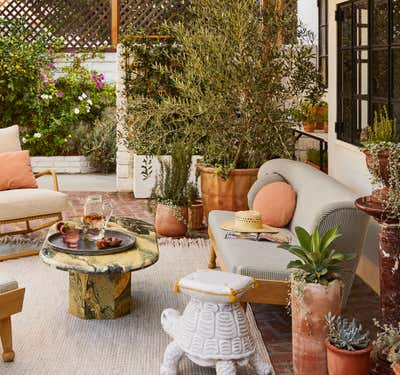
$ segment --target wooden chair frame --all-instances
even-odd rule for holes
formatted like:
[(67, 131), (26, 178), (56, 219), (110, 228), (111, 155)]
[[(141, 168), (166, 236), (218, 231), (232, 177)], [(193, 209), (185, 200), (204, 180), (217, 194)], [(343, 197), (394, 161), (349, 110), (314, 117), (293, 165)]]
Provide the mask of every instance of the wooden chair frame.
[(11, 315), (15, 314), (22, 311), (23, 301), (24, 300), (25, 288), (20, 288), (9, 291), (0, 294), (0, 336), (2, 344), (3, 349), (2, 358), (4, 362), (10, 362), (14, 360), (15, 355), (13, 350), (12, 339), (12, 334)]
[[(263, 304), (284, 305), (288, 305), (289, 297), (290, 283), (287, 281), (283, 281), (260, 279), (256, 279), (257, 287), (248, 291), (240, 300), (243, 303), (256, 303)], [(212, 269), (216, 268), (216, 258), (218, 258), (218, 263), (223, 271), (228, 271), (228, 270), (223, 261), (219, 250), (216, 245), (215, 238), (209, 227), (208, 232), (211, 242), (209, 258), (208, 268)]]
[[(62, 219), (62, 212), (56, 212), (56, 213), (27, 217), (20, 218), (8, 220), (0, 220), (0, 225), (7, 224), (11, 224), (16, 223), (25, 222), (26, 228), (24, 229), (13, 231), (8, 232), (0, 233), (0, 238), (8, 235), (25, 234), (40, 230), (49, 227)], [(53, 169), (48, 169), (34, 175), (36, 179), (46, 175), (51, 175), (53, 179), (53, 185), (55, 191), (59, 191), (59, 187), (57, 175)], [(0, 261), (5, 260), (35, 255), (39, 254), (39, 250), (30, 250), (32, 251), (23, 252), (18, 254), (14, 254), (0, 257)], [(39, 220), (42, 219), (52, 219), (45, 223), (36, 226), (32, 226), (30, 222), (34, 220)]]

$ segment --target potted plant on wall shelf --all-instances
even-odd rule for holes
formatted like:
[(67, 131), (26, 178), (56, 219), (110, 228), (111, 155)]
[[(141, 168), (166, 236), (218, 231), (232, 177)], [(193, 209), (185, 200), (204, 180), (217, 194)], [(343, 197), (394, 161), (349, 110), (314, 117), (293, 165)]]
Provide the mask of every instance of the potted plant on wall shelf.
[(176, 143), (171, 154), (171, 159), (166, 159), (160, 160), (160, 172), (156, 179), (156, 183), (153, 189), (152, 198), (156, 201), (155, 218), (155, 226), (157, 234), (161, 236), (172, 237), (180, 237), (184, 236), (187, 230), (188, 212), (188, 199), (187, 192), (189, 173), (191, 162), (191, 155), (190, 148), (182, 143)]
[(325, 322), (326, 315), (330, 312), (335, 315), (339, 315), (342, 296), (342, 284), (337, 273), (342, 269), (343, 262), (353, 259), (353, 255), (338, 253), (330, 248), (334, 240), (340, 236), (337, 227), (329, 231), (321, 238), (317, 228), (311, 236), (305, 229), (297, 226), (295, 230), (299, 245), (280, 245), (279, 247), (287, 250), (300, 259), (289, 262), (288, 268), (296, 270), (291, 274), (291, 288), (290, 303), (292, 315), (293, 365), (295, 375), (327, 375), (326, 351), (324, 343), (327, 336), (327, 326)]
[(375, 325), (381, 330), (377, 335), (377, 338), (374, 342), (374, 350), (378, 351), (378, 356), (382, 355), (386, 356), (386, 360), (390, 362), (392, 365), (393, 370), (396, 375), (400, 375), (400, 321), (396, 327), (390, 324), (381, 324), (376, 320), (374, 320)]
[(369, 331), (363, 331), (363, 327), (354, 320), (350, 321), (340, 316), (337, 317), (329, 313), (326, 319), (328, 327), (328, 337), (325, 342), (327, 350), (327, 362), (329, 375), (345, 375), (350, 374), (365, 375), (369, 375), (370, 371), (370, 354), (372, 350), (372, 345), (369, 339)]

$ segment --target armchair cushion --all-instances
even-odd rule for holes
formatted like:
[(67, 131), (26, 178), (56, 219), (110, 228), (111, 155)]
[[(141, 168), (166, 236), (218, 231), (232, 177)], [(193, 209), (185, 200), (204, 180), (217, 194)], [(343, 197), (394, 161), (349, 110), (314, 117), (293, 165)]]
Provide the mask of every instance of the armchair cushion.
[(18, 151), (14, 152), (6, 152), (0, 153), (0, 165), (3, 167), (0, 175), (0, 190), (20, 189), (25, 188), (37, 188), (37, 183), (32, 171), (29, 155), (29, 151)]
[(40, 216), (50, 214), (60, 213), (68, 207), (67, 200), (67, 196), (63, 193), (45, 189), (16, 189), (14, 190), (10, 190), (0, 191), (0, 220), (13, 220), (22, 219), (28, 217)]
[(1, 129), (0, 130), (0, 153), (5, 152), (21, 151), (21, 146), (19, 136), (19, 127), (16, 125), (13, 126)]
[(0, 293), (4, 293), (13, 290), (18, 289), (18, 285), (17, 281), (8, 279), (3, 276), (1, 276), (0, 279)]

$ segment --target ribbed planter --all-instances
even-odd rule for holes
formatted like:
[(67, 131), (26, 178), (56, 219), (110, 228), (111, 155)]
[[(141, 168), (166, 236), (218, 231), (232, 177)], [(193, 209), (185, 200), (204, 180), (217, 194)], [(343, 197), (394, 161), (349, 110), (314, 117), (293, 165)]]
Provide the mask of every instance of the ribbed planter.
[(345, 375), (350, 374), (365, 375), (369, 375), (370, 371), (370, 354), (372, 350), (372, 344), (370, 343), (368, 347), (362, 350), (352, 351), (339, 349), (334, 346), (326, 338), (325, 343), (327, 350), (327, 357), (328, 371), (329, 375)]
[(203, 228), (204, 216), (204, 210), (202, 201), (201, 200), (188, 207), (188, 228), (194, 230), (200, 229)]
[(292, 324), (293, 362), (294, 375), (328, 375), (326, 348), (324, 344), (327, 334), (327, 327), (325, 319), (326, 315), (330, 312), (334, 315), (339, 316), (342, 292), (342, 283), (338, 280), (334, 280), (326, 286), (308, 283), (304, 285), (304, 295), (299, 295), (296, 282), (292, 283), (291, 298)]
[(247, 210), (248, 208), (247, 195), (251, 187), (257, 178), (258, 169), (235, 169), (231, 171), (229, 177), (225, 180), (216, 174), (215, 168), (198, 165), (201, 179), (201, 190), (204, 209), (204, 214), (207, 222), (208, 213), (213, 210), (227, 210), (232, 211)]

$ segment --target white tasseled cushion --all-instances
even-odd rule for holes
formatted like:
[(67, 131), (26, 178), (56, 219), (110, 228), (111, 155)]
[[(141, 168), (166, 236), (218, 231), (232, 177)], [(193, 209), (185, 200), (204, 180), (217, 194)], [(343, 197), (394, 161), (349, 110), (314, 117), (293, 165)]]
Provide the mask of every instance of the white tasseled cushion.
[(67, 196), (63, 193), (45, 189), (17, 189), (11, 190), (0, 191), (0, 220), (10, 220), (56, 213), (59, 213), (68, 208), (67, 200)]
[(17, 281), (8, 279), (3, 278), (5, 277), (0, 276), (0, 293), (2, 293), (13, 290), (18, 288), (18, 284)]

